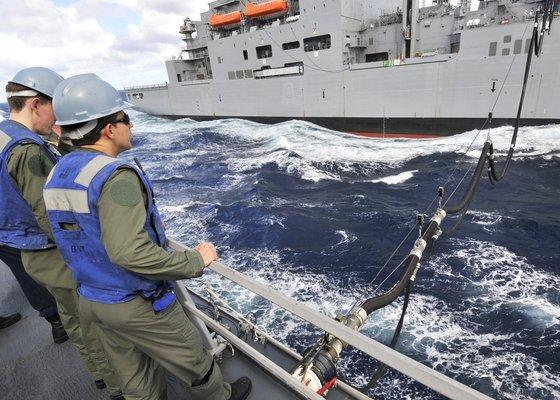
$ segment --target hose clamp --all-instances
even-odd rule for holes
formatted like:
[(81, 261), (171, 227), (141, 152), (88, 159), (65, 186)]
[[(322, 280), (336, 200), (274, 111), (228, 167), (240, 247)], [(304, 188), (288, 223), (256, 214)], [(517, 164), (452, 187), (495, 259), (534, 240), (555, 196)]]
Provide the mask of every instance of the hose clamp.
[(410, 255), (414, 255), (415, 256), (419, 259), (421, 259), (423, 252), (425, 249), (427, 244), (425, 240), (421, 238), (417, 239), (411, 252), (410, 251)]
[(442, 220), (446, 217), (447, 214), (446, 213), (442, 208), (438, 208), (431, 220), (435, 222), (439, 225), (437, 226), (441, 225)]
[(360, 326), (362, 326), (364, 323), (368, 315), (366, 311), (361, 307), (359, 306), (357, 306), (350, 310), (349, 316), (353, 315), (357, 317), (358, 318), (360, 322)]

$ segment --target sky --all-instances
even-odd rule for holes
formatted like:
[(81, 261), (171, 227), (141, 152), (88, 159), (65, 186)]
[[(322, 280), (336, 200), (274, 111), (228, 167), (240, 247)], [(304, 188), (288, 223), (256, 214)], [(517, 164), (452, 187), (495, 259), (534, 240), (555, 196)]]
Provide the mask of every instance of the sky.
[(0, 0), (0, 51), (2, 61), (0, 65), (0, 102), (6, 102), (4, 86), (20, 69), (33, 66), (42, 66), (50, 68), (66, 77), (81, 73), (93, 72), (120, 89), (128, 85), (162, 83), (168, 80), (164, 64), (165, 60), (178, 55), (183, 44), (178, 31), (184, 17), (199, 20), (199, 14), (208, 10), (207, 0)]

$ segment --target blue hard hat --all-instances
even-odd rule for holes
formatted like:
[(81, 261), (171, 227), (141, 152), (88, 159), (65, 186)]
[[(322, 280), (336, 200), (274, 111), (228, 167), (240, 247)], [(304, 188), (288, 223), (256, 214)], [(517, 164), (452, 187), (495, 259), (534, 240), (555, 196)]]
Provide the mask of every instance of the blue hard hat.
[[(26, 68), (18, 72), (10, 82), (11, 83), (15, 83), (21, 85), (52, 98), (55, 89), (58, 84), (63, 81), (64, 78), (57, 73), (47, 68), (41, 67), (29, 67), (31, 68)], [(14, 92), (13, 95), (19, 92)]]
[(81, 74), (66, 79), (59, 84), (54, 92), (53, 99), (53, 107), (56, 118), (56, 123), (61, 126), (70, 125), (91, 121), (107, 116), (128, 108), (133, 107), (133, 105), (123, 100), (117, 90), (111, 85), (94, 74)]

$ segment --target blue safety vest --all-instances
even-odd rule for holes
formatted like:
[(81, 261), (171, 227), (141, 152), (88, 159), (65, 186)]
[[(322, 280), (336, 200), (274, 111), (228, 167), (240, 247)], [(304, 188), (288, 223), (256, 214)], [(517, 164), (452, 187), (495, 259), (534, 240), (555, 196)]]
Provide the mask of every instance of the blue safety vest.
[[(175, 297), (171, 290), (171, 283), (166, 281), (156, 281), (145, 278), (111, 262), (101, 239), (101, 229), (98, 208), (98, 202), (105, 183), (118, 168), (127, 168), (135, 172), (141, 181), (147, 194), (147, 213), (144, 227), (152, 241), (162, 248), (166, 248), (167, 241), (162, 222), (153, 200), (153, 188), (146, 176), (134, 166), (112, 157), (95, 152), (76, 151), (63, 157), (52, 171), (45, 186), (44, 195), (45, 202), (54, 237), (60, 251), (79, 285), (78, 291), (81, 296), (92, 301), (111, 304), (125, 302), (139, 295), (152, 301), (156, 312), (166, 308), (172, 303)], [(67, 228), (71, 223), (72, 229)]]
[(30, 206), (23, 197), (9, 174), (8, 167), (8, 159), (15, 146), (26, 143), (34, 143), (42, 148), (55, 165), (59, 158), (40, 137), (16, 122), (5, 120), (0, 123), (0, 240), (0, 244), (14, 248), (26, 250), (37, 250), (55, 247), (54, 243), (48, 238), (46, 234), (39, 226)]

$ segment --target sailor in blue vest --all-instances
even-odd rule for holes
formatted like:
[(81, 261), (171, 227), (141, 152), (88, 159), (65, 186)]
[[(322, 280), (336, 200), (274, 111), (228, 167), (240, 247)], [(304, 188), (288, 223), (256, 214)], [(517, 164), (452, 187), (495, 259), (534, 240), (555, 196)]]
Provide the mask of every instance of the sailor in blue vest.
[[(42, 137), (49, 134), (54, 123), (54, 115), (52, 107), (52, 96), (55, 88), (64, 78), (47, 68), (31, 67), (18, 72), (6, 87), (10, 114), (9, 120), (0, 122), (0, 258), (8, 264), (20, 282), (34, 292), (34, 299), (40, 294), (36, 281), (45, 286), (57, 302), (51, 318), (47, 318), (53, 325), (53, 334), (55, 341), (64, 341), (67, 337), (63, 325), (99, 388), (109, 386), (110, 393), (116, 399), (121, 397), (119, 383), (110, 368), (100, 342), (95, 336), (88, 337), (80, 325), (78, 306), (77, 284), (63, 260), (53, 240), (42, 195), (42, 189), (49, 173), (59, 157), (57, 151), (46, 143)], [(33, 279), (23, 276), (22, 266)]]
[(212, 243), (201, 243), (195, 249), (182, 252), (169, 251), (162, 221), (155, 205), (152, 185), (141, 169), (116, 157), (131, 147), (131, 120), (123, 110), (130, 107), (113, 87), (92, 73), (69, 78), (57, 87), (53, 101), (55, 114), (64, 139), (71, 139), (76, 150), (62, 158), (49, 176), (44, 192), (46, 207), (57, 245), (79, 284), (81, 318), (96, 327), (111, 363), (122, 381), (124, 397), (129, 400), (162, 400), (166, 398), (165, 369), (184, 382), (192, 400), (245, 400), (251, 391), (251, 380), (242, 377), (231, 385), (224, 382), (218, 365), (204, 348), (198, 331), (185, 315), (172, 290), (171, 281), (201, 276), (205, 267), (218, 258)]

